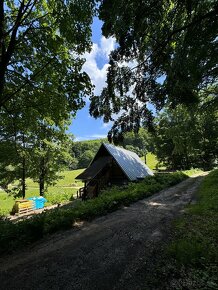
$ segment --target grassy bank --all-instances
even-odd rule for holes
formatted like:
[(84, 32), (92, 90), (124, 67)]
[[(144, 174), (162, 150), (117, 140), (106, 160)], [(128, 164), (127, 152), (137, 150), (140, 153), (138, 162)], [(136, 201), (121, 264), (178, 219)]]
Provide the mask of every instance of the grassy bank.
[(176, 237), (174, 242), (170, 246), (169, 250), (170, 256), (174, 258), (178, 265), (177, 269), (182, 277), (178, 281), (178, 287), (187, 287), (191, 282), (193, 289), (218, 289), (218, 170), (215, 170), (208, 175), (203, 182), (198, 193), (198, 201), (195, 205), (191, 205), (188, 209), (187, 214), (180, 220), (178, 222), (176, 226)]
[(12, 251), (20, 247), (23, 247), (39, 239), (48, 234), (53, 233), (59, 230), (68, 229), (72, 227), (75, 221), (82, 220), (89, 220), (95, 217), (106, 214), (115, 210), (124, 205), (127, 206), (133, 202), (151, 195), (163, 189), (176, 184), (188, 177), (188, 175), (181, 172), (174, 172), (176, 173), (164, 174), (158, 174), (152, 177), (148, 177), (143, 181), (139, 183), (133, 183), (124, 188), (114, 187), (104, 192), (97, 198), (83, 202), (78, 202), (77, 207), (59, 208), (34, 216), (27, 220), (21, 221), (17, 223), (13, 223), (7, 220), (2, 220), (0, 223), (0, 252), (1, 254), (7, 251)]
[(184, 289), (213, 290), (218, 289), (218, 170), (214, 170), (204, 179), (197, 194), (197, 203), (187, 207), (184, 215), (174, 223), (174, 232), (173, 237), (164, 254), (159, 256), (159, 260), (156, 266), (157, 272), (155, 281), (153, 280), (151, 285), (157, 289)]

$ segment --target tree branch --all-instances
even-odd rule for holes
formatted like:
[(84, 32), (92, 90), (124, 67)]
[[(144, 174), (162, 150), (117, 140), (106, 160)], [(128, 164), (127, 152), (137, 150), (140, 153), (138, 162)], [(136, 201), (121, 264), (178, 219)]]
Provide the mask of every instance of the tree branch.
[(213, 16), (214, 16), (218, 15), (218, 5), (216, 5), (214, 9), (211, 11), (200, 17), (196, 17), (196, 19), (192, 21), (192, 22), (174, 30), (168, 35), (167, 40), (164, 41), (157, 46), (155, 50), (148, 55), (145, 60), (136, 66), (132, 68), (131, 67), (131, 71), (136, 69), (137, 68), (141, 66), (145, 63), (146, 63), (149, 58), (156, 52), (160, 49), (160, 45), (163, 50), (171, 40), (174, 35), (187, 29), (197, 24), (202, 22), (204, 20)]

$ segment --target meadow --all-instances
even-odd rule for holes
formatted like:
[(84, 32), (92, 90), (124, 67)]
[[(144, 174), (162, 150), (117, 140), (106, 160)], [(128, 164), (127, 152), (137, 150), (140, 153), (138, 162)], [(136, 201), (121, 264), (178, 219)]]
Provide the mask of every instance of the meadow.
[[(45, 197), (47, 200), (46, 206), (53, 205), (53, 204), (62, 203), (73, 199), (76, 195), (78, 188), (83, 187), (83, 182), (75, 180), (75, 177), (81, 173), (85, 169), (78, 169), (71, 171), (64, 171), (60, 173), (60, 178), (54, 186), (49, 186), (45, 195)], [(0, 193), (0, 215), (8, 215), (11, 210), (15, 202), (15, 200), (13, 196), (7, 194), (5, 191), (1, 190)], [(39, 188), (38, 184), (31, 179), (27, 177), (26, 183), (27, 187), (26, 192), (26, 198), (35, 196), (39, 196)], [(15, 186), (19, 183), (17, 182), (10, 186)]]

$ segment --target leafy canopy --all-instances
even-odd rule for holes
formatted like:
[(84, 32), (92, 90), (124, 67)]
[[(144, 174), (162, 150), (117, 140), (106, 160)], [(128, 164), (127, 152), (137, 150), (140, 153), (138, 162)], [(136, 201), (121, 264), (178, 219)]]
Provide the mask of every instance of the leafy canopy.
[(90, 42), (92, 17), (94, 12), (94, 0), (82, 1), (77, 0), (65, 1), (57, 0), (47, 1), (31, 0), (13, 1), (9, 0), (7, 1), (0, 1), (0, 88), (0, 108), (5, 107), (9, 110), (11, 105), (10, 101), (16, 100), (20, 97), (30, 106), (40, 108), (40, 112), (45, 113), (57, 112), (55, 113), (62, 116), (68, 111), (79, 109), (84, 104), (82, 97), (84, 93), (90, 93), (90, 83), (87, 74), (80, 72), (84, 61), (80, 55), (90, 48)]
[(217, 59), (218, 5), (216, 0), (206, 0), (202, 1), (190, 0), (185, 1), (177, 0), (100, 0), (99, 18), (103, 21), (103, 33), (106, 37), (115, 35), (118, 46), (110, 55), (110, 66), (107, 77), (107, 85), (103, 90), (100, 96), (91, 97), (90, 113), (95, 117), (103, 116), (105, 122), (112, 120), (114, 115), (121, 111), (121, 116), (114, 122), (114, 126), (109, 134), (109, 138), (118, 139), (123, 131), (138, 130), (143, 120), (150, 128), (153, 121), (153, 114), (147, 104), (151, 104), (159, 111), (167, 102), (172, 108), (181, 103), (190, 104), (197, 102), (199, 91), (207, 90), (208, 86), (217, 85)]

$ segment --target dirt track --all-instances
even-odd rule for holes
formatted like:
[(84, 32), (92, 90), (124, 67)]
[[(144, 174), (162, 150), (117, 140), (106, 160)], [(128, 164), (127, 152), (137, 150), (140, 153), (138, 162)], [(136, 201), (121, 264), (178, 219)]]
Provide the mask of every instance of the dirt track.
[(81, 224), (75, 229), (54, 235), (36, 244), (27, 250), (0, 260), (0, 289), (32, 289), (42, 290), (53, 289), (77, 289), (92, 290), (97, 289), (101, 290), (124, 289), (132, 290), (143, 289), (152, 289), (145, 287), (146, 272), (148, 274), (154, 258), (170, 234), (170, 229), (171, 221), (183, 211), (184, 206), (192, 201), (194, 194), (200, 183), (204, 175), (193, 178), (191, 178), (177, 185), (136, 203), (127, 208), (122, 209), (103, 217), (96, 219), (90, 223)]

